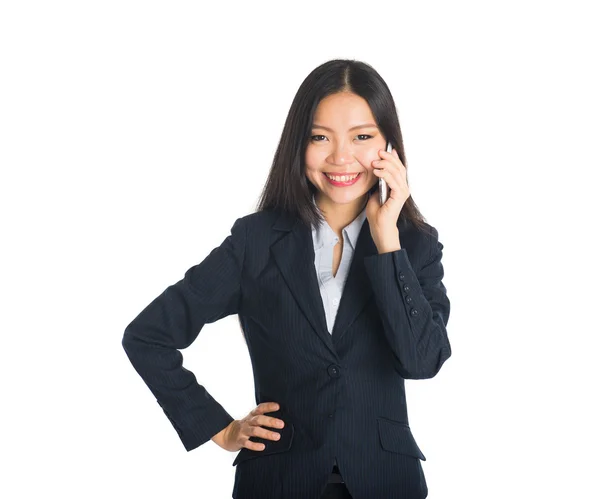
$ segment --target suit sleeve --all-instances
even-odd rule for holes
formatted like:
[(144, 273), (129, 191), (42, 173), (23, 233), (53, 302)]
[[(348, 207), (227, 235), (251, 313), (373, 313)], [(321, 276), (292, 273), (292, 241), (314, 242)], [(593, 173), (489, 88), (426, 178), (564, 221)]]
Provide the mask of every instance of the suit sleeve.
[(450, 304), (443, 282), (444, 270), (441, 262), (443, 246), (439, 241), (437, 229), (433, 228), (433, 233), (429, 254), (424, 264), (416, 271), (409, 260), (406, 249), (365, 257), (364, 264), (374, 291), (376, 303), (380, 312), (385, 335), (396, 359), (396, 369), (405, 379), (425, 379), (434, 377), (451, 354), (451, 349), (446, 329), (450, 312)]
[(200, 263), (188, 269), (181, 280), (169, 286), (157, 297), (126, 327), (121, 344), (133, 366), (150, 390), (177, 432), (186, 450), (190, 451), (206, 442), (235, 419), (197, 382), (194, 374), (182, 366), (183, 357), (179, 349), (185, 349), (194, 342), (203, 326), (238, 312), (241, 298), (241, 279), (245, 247), (245, 231), (239, 218), (231, 228), (231, 234)]

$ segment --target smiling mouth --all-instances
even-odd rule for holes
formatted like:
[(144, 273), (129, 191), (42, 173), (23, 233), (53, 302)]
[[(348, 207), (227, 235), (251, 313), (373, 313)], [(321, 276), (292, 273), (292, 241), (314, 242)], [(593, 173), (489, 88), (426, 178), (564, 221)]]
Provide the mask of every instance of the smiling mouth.
[(337, 186), (347, 186), (352, 185), (357, 182), (363, 172), (360, 172), (355, 174), (345, 175), (334, 175), (323, 172), (323, 174), (326, 178), (330, 184)]
[(337, 174), (326, 172), (323, 173), (329, 178), (339, 181), (346, 181), (354, 179), (356, 176), (360, 175), (360, 172), (354, 173), (341, 174)]

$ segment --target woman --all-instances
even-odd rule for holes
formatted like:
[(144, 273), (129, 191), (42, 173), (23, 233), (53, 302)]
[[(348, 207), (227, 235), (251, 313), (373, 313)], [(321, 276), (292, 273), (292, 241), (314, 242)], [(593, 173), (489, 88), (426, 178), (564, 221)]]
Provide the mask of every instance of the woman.
[[(376, 71), (367, 64), (352, 60), (332, 60), (316, 68), (304, 81), (293, 101), (257, 212), (235, 220), (229, 236), (200, 263), (187, 270), (183, 279), (167, 288), (126, 327), (122, 343), (134, 367), (152, 391), (188, 452), (211, 439), (225, 450), (239, 451), (233, 463), (237, 467), (232, 497), (241, 499), (374, 498), (422, 499), (429, 494), (420, 461), (426, 459), (414, 439), (408, 421), (403, 380), (433, 378), (451, 353), (446, 328), (451, 307), (443, 284), (442, 249), (437, 230), (424, 221), (409, 192), (401, 130), (390, 90)], [(181, 349), (191, 345), (204, 325), (232, 314), (238, 314), (253, 366), (257, 407), (241, 420), (235, 420), (182, 365)], [(381, 177), (389, 184), (389, 199), (380, 206), (377, 183)], [(387, 140), (394, 146), (391, 153), (385, 152)]]

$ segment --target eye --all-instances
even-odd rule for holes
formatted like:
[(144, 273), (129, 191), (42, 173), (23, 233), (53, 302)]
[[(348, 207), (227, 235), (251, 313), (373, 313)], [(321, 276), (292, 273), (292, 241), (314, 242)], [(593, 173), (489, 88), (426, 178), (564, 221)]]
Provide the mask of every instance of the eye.
[[(311, 140), (315, 142), (320, 142), (323, 140), (318, 140), (315, 138), (320, 137), (326, 137), (323, 135), (313, 135), (312, 137), (311, 135)], [(359, 137), (366, 137), (366, 139), (359, 141), (369, 140), (367, 139), (373, 138), (373, 136), (365, 134), (360, 134), (356, 136)]]

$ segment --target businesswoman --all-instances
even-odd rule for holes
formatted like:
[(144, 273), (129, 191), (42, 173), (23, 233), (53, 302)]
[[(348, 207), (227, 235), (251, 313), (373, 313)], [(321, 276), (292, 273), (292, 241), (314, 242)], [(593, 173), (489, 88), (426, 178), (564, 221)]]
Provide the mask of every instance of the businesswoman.
[[(451, 308), (443, 279), (442, 248), (437, 229), (425, 222), (409, 192), (403, 141), (393, 98), (385, 82), (371, 66), (355, 60), (331, 60), (309, 73), (293, 100), (257, 211), (236, 220), (229, 236), (202, 261), (188, 269), (180, 281), (169, 286), (126, 327), (122, 342), (128, 357), (161, 406), (188, 452), (211, 439), (225, 450), (239, 451), (233, 463), (236, 469), (232, 498), (244, 499), (316, 499), (321, 498), (386, 499), (422, 499), (429, 494), (421, 463), (425, 458), (409, 427), (404, 380), (432, 378), (451, 354), (446, 328)], [(204, 325), (237, 313), (251, 358), (257, 406), (242, 419), (235, 420), (182, 365), (181, 350), (191, 345)], [(381, 206), (378, 195), (379, 178), (389, 185), (389, 199)], [(385, 152), (388, 140), (394, 150)]]

